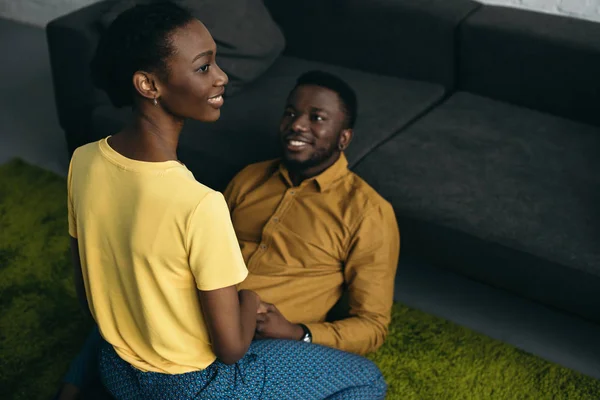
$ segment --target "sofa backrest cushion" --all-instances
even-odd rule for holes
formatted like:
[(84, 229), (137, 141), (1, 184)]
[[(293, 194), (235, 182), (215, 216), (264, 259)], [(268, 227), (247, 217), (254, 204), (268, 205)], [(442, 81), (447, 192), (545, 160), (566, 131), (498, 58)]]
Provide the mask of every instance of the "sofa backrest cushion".
[(600, 125), (600, 24), (583, 20), (497, 6), (484, 6), (468, 17), (461, 26), (459, 40), (460, 55), (459, 66), (459, 89), (522, 106), (584, 122)]
[(286, 53), (296, 57), (354, 68), (373, 73), (442, 84), (447, 89), (452, 90), (455, 80), (455, 64), (456, 58), (455, 37), (459, 23), (480, 4), (470, 0), (307, 0), (293, 2), (284, 0), (264, 0), (272, 15), (282, 29), (286, 38)]
[(65, 131), (70, 153), (77, 147), (90, 141), (88, 136), (92, 129), (90, 125), (92, 110), (100, 104), (105, 104), (109, 102), (105, 93), (95, 88), (90, 77), (90, 63), (96, 48), (99, 38), (98, 18), (115, 3), (109, 0), (95, 3), (53, 20), (47, 25), (46, 30), (57, 110), (60, 124)]

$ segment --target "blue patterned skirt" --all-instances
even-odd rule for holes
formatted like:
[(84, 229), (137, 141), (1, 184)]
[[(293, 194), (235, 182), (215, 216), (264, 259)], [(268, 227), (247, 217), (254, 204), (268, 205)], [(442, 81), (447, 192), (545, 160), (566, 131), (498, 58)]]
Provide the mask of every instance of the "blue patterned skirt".
[(228, 365), (216, 361), (203, 371), (174, 375), (139, 371), (120, 358), (111, 346), (102, 340), (99, 361), (101, 379), (108, 391), (118, 400), (145, 400), (238, 399), (242, 400), (263, 399), (301, 399), (305, 400), (318, 399), (348, 399), (365, 400), (385, 398), (387, 386), (381, 373), (375, 364), (363, 357), (322, 346), (300, 342), (283, 340), (262, 340), (253, 342), (244, 358), (234, 365)]

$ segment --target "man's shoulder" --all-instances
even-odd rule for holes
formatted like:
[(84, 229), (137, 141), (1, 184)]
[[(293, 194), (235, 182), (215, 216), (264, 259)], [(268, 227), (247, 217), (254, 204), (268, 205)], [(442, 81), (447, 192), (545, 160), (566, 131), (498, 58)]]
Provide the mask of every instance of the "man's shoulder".
[(349, 179), (350, 193), (345, 194), (350, 199), (349, 206), (349, 215), (353, 216), (350, 227), (353, 234), (368, 235), (371, 239), (387, 237), (394, 237), (384, 234), (372, 234), (377, 231), (385, 231), (389, 232), (398, 230), (397, 219), (394, 209), (391, 203), (380, 194), (368, 183), (356, 174), (352, 173)]
[(354, 172), (350, 171), (347, 180), (348, 184), (346, 187), (349, 192), (348, 195), (352, 204), (366, 210), (374, 208), (378, 208), (391, 209), (392, 207), (390, 203), (381, 195), (367, 182)]

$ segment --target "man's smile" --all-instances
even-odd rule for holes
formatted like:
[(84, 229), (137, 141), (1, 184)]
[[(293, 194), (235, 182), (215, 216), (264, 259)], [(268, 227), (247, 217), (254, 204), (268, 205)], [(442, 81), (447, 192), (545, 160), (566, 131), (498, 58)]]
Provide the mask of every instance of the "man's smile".
[(303, 137), (299, 136), (292, 136), (290, 135), (284, 139), (284, 143), (287, 149), (291, 151), (298, 151), (302, 150), (310, 145), (311, 143), (309, 140)]

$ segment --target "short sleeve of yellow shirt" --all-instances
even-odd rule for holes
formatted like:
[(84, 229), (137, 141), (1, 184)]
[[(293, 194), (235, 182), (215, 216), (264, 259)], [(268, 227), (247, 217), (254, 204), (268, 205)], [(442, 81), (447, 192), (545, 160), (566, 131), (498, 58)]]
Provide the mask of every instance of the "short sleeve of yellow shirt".
[[(234, 282), (240, 282), (246, 277), (247, 271), (231, 221), (229, 211), (223, 195), (218, 192), (211, 192), (201, 201), (193, 212), (188, 228), (187, 238), (189, 257), (189, 263), (196, 280), (198, 290), (208, 291), (230, 286)], [(206, 225), (213, 229), (205, 229)]]
[(68, 174), (68, 202), (69, 234), (77, 239), (88, 304), (103, 338), (113, 346), (120, 357), (139, 370), (171, 374), (179, 374), (205, 369), (216, 359), (199, 301), (198, 290), (208, 291), (240, 284), (248, 274), (223, 195), (197, 182), (187, 168), (176, 161), (154, 163), (128, 159), (112, 149), (107, 139), (77, 148), (73, 156)]

